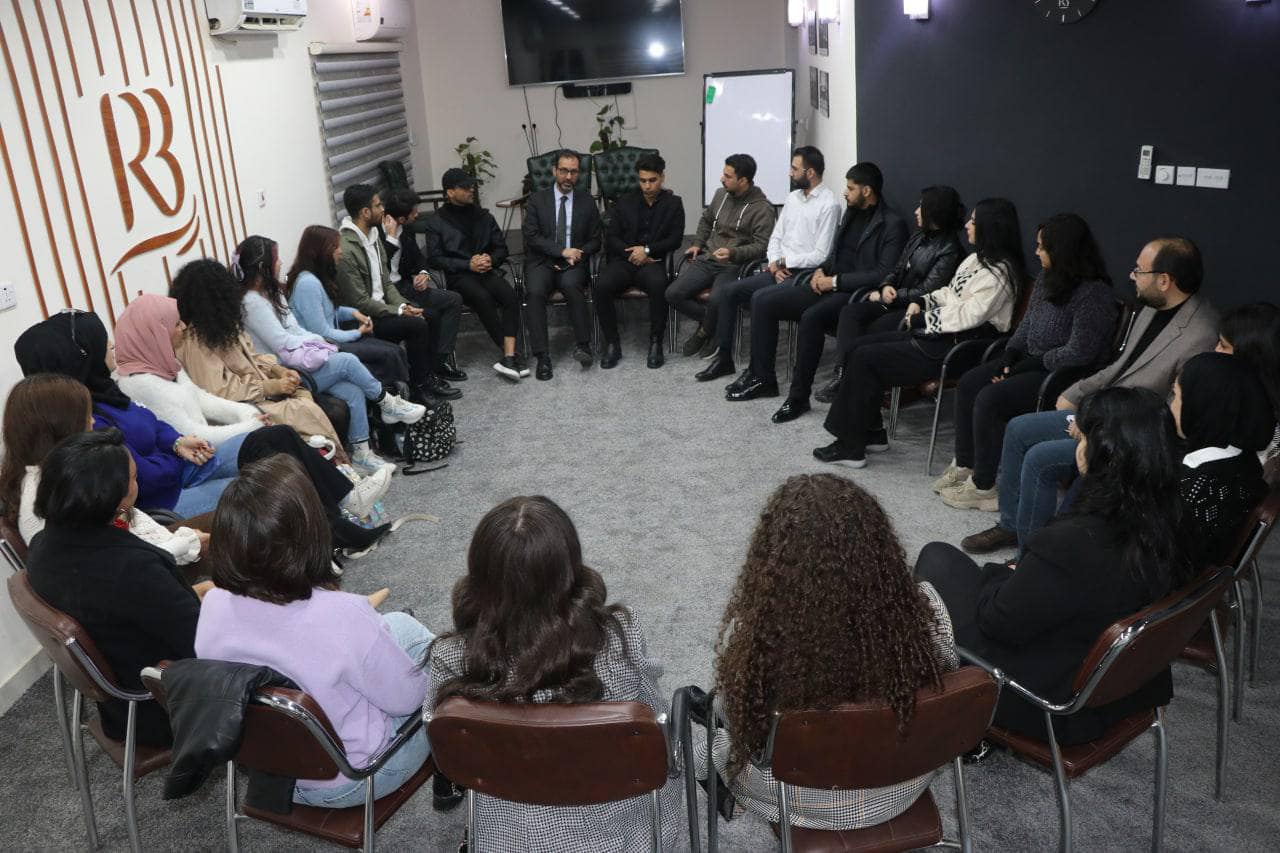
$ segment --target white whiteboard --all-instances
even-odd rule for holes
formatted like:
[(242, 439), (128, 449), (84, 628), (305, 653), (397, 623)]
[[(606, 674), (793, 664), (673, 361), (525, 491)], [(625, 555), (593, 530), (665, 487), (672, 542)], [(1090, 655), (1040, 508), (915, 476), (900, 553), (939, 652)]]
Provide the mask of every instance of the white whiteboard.
[(774, 205), (782, 204), (790, 189), (789, 168), (793, 146), (794, 72), (788, 69), (762, 71), (734, 72), (704, 75), (703, 96), (703, 206), (709, 205), (719, 186), (725, 158), (734, 153), (749, 153), (757, 162), (756, 184)]

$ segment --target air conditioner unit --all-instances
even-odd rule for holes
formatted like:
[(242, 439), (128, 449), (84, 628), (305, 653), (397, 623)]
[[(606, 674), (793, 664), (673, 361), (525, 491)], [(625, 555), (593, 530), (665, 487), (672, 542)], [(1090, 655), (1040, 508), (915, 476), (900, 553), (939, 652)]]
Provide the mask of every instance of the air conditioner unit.
[(307, 0), (205, 0), (211, 35), (238, 35), (267, 34), (299, 30), (307, 14)]
[(402, 39), (407, 35), (410, 25), (410, 10), (407, 0), (352, 0), (355, 41), (384, 40)]

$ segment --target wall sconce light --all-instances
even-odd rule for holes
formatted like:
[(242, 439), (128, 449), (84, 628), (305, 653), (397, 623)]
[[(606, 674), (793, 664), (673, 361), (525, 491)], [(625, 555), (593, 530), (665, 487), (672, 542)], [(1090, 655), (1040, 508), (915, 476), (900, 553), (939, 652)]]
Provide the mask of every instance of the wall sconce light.
[(823, 21), (830, 22), (839, 20), (839, 0), (818, 0), (817, 7), (817, 17)]
[(930, 15), (929, 6), (929, 0), (903, 0), (904, 13), (909, 19), (916, 20), (928, 20)]
[(796, 28), (803, 26), (805, 21), (805, 0), (788, 0), (787, 9), (787, 21), (789, 26)]

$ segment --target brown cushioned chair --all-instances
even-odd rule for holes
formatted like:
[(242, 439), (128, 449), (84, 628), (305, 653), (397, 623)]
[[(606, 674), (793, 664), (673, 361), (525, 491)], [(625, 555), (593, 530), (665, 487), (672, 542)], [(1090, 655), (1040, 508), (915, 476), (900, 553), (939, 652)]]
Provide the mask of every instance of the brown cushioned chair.
[[(435, 768), (431, 758), (397, 790), (374, 800), (373, 775), (424, 725), (420, 716), (415, 716), (399, 728), (394, 739), (359, 769), (349, 763), (342, 743), (323, 710), (309, 694), (297, 689), (270, 687), (257, 690), (245, 711), (241, 743), (234, 759), (226, 763), (226, 826), (230, 851), (239, 850), (238, 820), (256, 819), (347, 847), (374, 852), (376, 831), (433, 775)], [(323, 780), (339, 775), (365, 781), (365, 805), (347, 808), (325, 808), (293, 804), (287, 815), (244, 804), (242, 813), (237, 810), (236, 766), (284, 778)], [(166, 702), (162, 675), (168, 661), (143, 670), (142, 679), (159, 702)]]
[(661, 849), (662, 830), (659, 792), (674, 773), (665, 715), (656, 716), (651, 708), (639, 702), (609, 702), (574, 704), (503, 704), (472, 701), (453, 696), (440, 703), (428, 722), (429, 737), (439, 769), (452, 781), (467, 788), (467, 835), (470, 851), (484, 851), (484, 839), (477, 836), (476, 803), (481, 794), (523, 804), (565, 807), (594, 805), (649, 795), (652, 824), (651, 845), (654, 852)]
[(1060, 815), (1060, 851), (1072, 851), (1072, 817), (1068, 782), (1113, 757), (1148, 729), (1155, 733), (1156, 757), (1152, 850), (1162, 849), (1167, 773), (1167, 746), (1163, 708), (1139, 712), (1113, 725), (1103, 736), (1091, 742), (1063, 747), (1058, 744), (1053, 729), (1053, 716), (1065, 716), (1113, 702), (1137, 690), (1170, 665), (1207, 618), (1218, 632), (1215, 607), (1234, 577), (1232, 567), (1208, 570), (1193, 582), (1104, 630), (1081, 665), (1072, 684), (1073, 696), (1058, 704), (1036, 695), (1000, 670), (964, 648), (957, 649), (962, 658), (991, 672), (1003, 685), (1044, 712), (1047, 739), (1042, 741), (993, 726), (987, 735), (1022, 758), (1050, 769), (1055, 777)]
[[(141, 848), (134, 804), (134, 781), (169, 764), (170, 750), (136, 744), (136, 721), (137, 703), (152, 699), (148, 692), (135, 693), (121, 689), (110, 666), (78, 622), (45, 602), (32, 588), (26, 571), (11, 575), (7, 581), (10, 598), (17, 611), (51, 659), (55, 668), (55, 700), (65, 747), (69, 739), (75, 783), (81, 795), (83, 813), (90, 849), (98, 849), (98, 837), (79, 724), (84, 698), (102, 703), (114, 699), (128, 702), (126, 738), (122, 742), (107, 736), (96, 713), (86, 724), (89, 732), (115, 764), (122, 769), (125, 814), (131, 849), (137, 853)], [(70, 721), (64, 718), (59, 672), (72, 685), (73, 695)]]

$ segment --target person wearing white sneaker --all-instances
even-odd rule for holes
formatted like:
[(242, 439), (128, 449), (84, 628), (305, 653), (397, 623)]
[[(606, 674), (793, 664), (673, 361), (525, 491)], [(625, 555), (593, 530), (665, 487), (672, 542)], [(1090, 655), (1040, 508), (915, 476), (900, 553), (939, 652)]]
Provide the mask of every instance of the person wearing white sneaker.
[(975, 509), (987, 512), (997, 512), (999, 508), (997, 489), (995, 485), (988, 489), (978, 489), (971, 475), (958, 485), (942, 489), (939, 493), (944, 503), (952, 507), (960, 509)]
[(385, 494), (389, 487), (391, 479), (391, 471), (386, 467), (381, 467), (358, 482), (342, 501), (341, 507), (360, 519), (371, 513), (375, 505)]
[(952, 488), (961, 484), (971, 476), (973, 469), (959, 466), (954, 457), (940, 478), (934, 481), (931, 487), (934, 492), (940, 494), (943, 490)]

